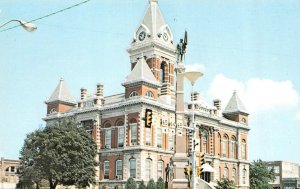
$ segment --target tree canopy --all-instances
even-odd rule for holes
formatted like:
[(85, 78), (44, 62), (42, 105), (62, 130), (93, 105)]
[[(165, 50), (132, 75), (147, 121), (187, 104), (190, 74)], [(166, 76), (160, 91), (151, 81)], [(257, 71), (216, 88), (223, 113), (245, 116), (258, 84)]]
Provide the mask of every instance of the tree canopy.
[(126, 189), (137, 189), (137, 184), (135, 180), (131, 177), (129, 178), (128, 179), (126, 183), (125, 188)]
[(250, 188), (253, 189), (270, 189), (274, 188), (268, 183), (274, 180), (274, 169), (268, 169), (268, 167), (266, 163), (260, 160), (257, 160), (250, 164), (250, 176), (249, 174), (250, 180)]
[(70, 125), (68, 126), (51, 126), (40, 129), (30, 134), (28, 134), (20, 153), (21, 157), (20, 178), (21, 183), (26, 183), (30, 180), (38, 185), (42, 179), (49, 181), (50, 189), (55, 189), (58, 184), (65, 185), (75, 185), (79, 187), (84, 187), (89, 186), (95, 182), (96, 171), (94, 167), (98, 165), (95, 159), (97, 152), (97, 147), (90, 135), (84, 130), (75, 126)]
[(217, 184), (216, 189), (235, 189), (235, 185), (233, 181), (232, 181), (227, 178), (223, 179), (222, 180), (217, 182), (218, 186)]

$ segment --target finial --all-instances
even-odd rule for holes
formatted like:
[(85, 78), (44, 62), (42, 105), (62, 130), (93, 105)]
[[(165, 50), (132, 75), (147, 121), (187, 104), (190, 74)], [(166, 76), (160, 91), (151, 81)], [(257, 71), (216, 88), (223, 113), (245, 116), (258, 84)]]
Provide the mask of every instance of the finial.
[(63, 76), (62, 78), (61, 76), (60, 81), (64, 81)]
[(157, 0), (149, 0), (149, 3), (153, 2), (157, 3), (159, 1)]

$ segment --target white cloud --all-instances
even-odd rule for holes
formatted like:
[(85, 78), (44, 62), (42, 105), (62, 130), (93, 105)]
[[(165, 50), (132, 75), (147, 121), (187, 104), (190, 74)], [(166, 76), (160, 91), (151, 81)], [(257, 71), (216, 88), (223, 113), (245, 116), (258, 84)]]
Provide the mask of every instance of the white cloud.
[(185, 64), (186, 71), (200, 71), (204, 72), (205, 70), (205, 65), (203, 64), (187, 64), (186, 66)]
[(221, 74), (218, 74), (213, 80), (211, 84), (208, 92), (214, 98), (218, 98), (222, 100), (224, 107), (231, 96), (233, 91), (236, 90), (241, 99), (244, 103), (249, 112), (253, 114), (259, 111), (272, 110), (270, 109), (286, 107), (297, 106), (299, 102), (299, 95), (296, 90), (295, 90), (291, 81), (283, 81), (279, 82), (268, 79), (252, 78), (245, 82), (242, 82), (227, 78)]

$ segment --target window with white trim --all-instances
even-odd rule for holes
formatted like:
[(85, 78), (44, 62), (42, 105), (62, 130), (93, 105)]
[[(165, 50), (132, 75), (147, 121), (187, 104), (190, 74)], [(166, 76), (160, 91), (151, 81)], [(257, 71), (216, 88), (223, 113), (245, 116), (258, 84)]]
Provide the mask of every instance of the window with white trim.
[(147, 91), (145, 96), (153, 98), (154, 96), (152, 92), (151, 91)]
[(208, 139), (208, 135), (207, 131), (204, 131), (203, 136), (203, 152), (206, 153), (208, 152), (207, 146), (209, 145), (207, 145)]
[(125, 128), (123, 127), (119, 127), (118, 130), (118, 147), (124, 147), (125, 132)]
[(227, 178), (228, 180), (228, 168), (226, 166), (224, 169), (224, 178)]
[(235, 184), (236, 182), (236, 169), (234, 167), (232, 170), (232, 182), (233, 180)]
[(163, 178), (163, 161), (159, 160), (157, 163), (157, 179), (162, 178)]
[(151, 145), (152, 141), (152, 132), (151, 128), (147, 127), (146, 128), (146, 145)]
[(137, 123), (131, 123), (130, 126), (130, 131), (131, 141), (131, 145), (136, 145), (137, 143)]
[(103, 165), (104, 175), (104, 179), (109, 179), (109, 174), (110, 166), (110, 162), (108, 161), (104, 161)]
[(168, 139), (169, 146), (169, 150), (174, 150), (174, 143), (173, 140), (174, 142), (174, 137), (172, 132), (169, 132)]
[(122, 171), (123, 165), (122, 164), (122, 160), (117, 160), (116, 163), (116, 178), (122, 179), (122, 175), (123, 169)]
[(136, 159), (130, 159), (129, 165), (130, 163), (130, 169), (129, 167), (130, 171), (130, 177), (135, 178), (136, 178)]
[(226, 136), (224, 136), (222, 142), (222, 157), (227, 157), (228, 142), (228, 137)]
[(232, 138), (230, 142), (230, 158), (235, 158), (236, 148), (236, 143), (235, 138)]
[(158, 128), (157, 131), (157, 147), (162, 148), (162, 128)]
[(138, 93), (136, 91), (132, 91), (129, 96), (130, 97), (138, 96)]
[(247, 170), (245, 169), (243, 170), (242, 179), (242, 183), (245, 184), (246, 184), (246, 174)]
[(146, 181), (149, 181), (152, 177), (151, 178), (151, 174), (152, 168), (151, 170), (152, 164), (152, 160), (150, 159), (146, 159), (145, 166), (145, 177)]
[(242, 142), (241, 149), (242, 159), (246, 159), (246, 142), (244, 139)]
[(111, 129), (106, 129), (105, 132), (105, 148), (111, 148)]

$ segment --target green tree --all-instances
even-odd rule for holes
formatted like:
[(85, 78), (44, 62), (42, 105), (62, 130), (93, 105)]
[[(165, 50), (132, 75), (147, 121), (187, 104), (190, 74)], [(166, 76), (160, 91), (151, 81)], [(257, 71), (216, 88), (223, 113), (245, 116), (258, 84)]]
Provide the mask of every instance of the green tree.
[(148, 183), (147, 182), (147, 186), (146, 189), (156, 189), (156, 187), (155, 183), (153, 179), (150, 179)]
[(143, 180), (139, 183), (138, 189), (146, 189), (146, 187)]
[(273, 181), (275, 177), (274, 176), (274, 169), (268, 169), (268, 167), (266, 163), (260, 160), (257, 160), (250, 164), (250, 176), (249, 174), (250, 180), (250, 188), (253, 189), (271, 189), (273, 188), (271, 184), (268, 183), (272, 181)]
[(38, 185), (36, 186), (38, 187), (42, 179), (48, 180), (50, 189), (55, 189), (58, 184), (65, 185), (65, 186), (74, 185), (80, 187), (84, 187), (89, 186), (95, 182), (96, 171), (94, 167), (98, 165), (95, 159), (97, 152), (96, 145), (90, 135), (84, 130), (72, 125), (67, 126), (51, 126), (40, 129), (28, 135), (21, 150), (21, 159), (20, 176), (24, 181), (29, 179)]
[(163, 179), (160, 177), (157, 181), (156, 185), (156, 189), (164, 189), (165, 188), (165, 184)]
[(217, 185), (218, 184), (216, 187), (216, 189), (235, 189), (235, 185), (233, 181), (232, 181), (227, 178), (223, 179), (221, 181), (217, 181)]
[(137, 189), (137, 184), (135, 180), (131, 177), (129, 179), (128, 177), (125, 187), (125, 189)]

